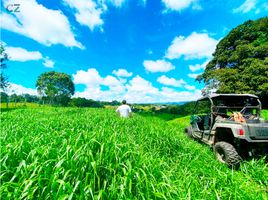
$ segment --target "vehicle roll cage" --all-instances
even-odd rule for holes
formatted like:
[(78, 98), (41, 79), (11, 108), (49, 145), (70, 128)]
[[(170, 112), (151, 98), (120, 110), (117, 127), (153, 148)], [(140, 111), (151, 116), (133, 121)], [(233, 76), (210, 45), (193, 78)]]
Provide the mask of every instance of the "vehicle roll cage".
[[(195, 108), (197, 104), (197, 103), (201, 101), (209, 100), (211, 104), (211, 112), (213, 112), (213, 110), (212, 109), (216, 107), (219, 108), (242, 108), (240, 109), (247, 108), (256, 108), (261, 110), (261, 103), (258, 97), (254, 95), (248, 94), (211, 94), (213, 95), (208, 95), (201, 98), (196, 101)], [(215, 105), (213, 101), (215, 99), (220, 99), (220, 97), (233, 97), (231, 96), (238, 97), (249, 97), (257, 99), (258, 105), (254, 106), (249, 105), (239, 106), (231, 106), (219, 105)]]
[[(257, 116), (260, 117), (261, 103), (258, 97), (254, 95), (248, 94), (211, 94), (213, 95), (208, 95), (197, 100), (195, 104), (194, 109), (192, 113), (194, 116), (198, 102), (209, 100), (210, 104), (210, 113), (212, 116), (214, 112), (215, 114), (215, 108), (219, 108), (236, 109), (242, 109), (238, 112), (242, 112), (249, 108), (250, 109), (257, 109)], [(221, 98), (232, 97), (232, 96), (237, 97), (246, 98), (244, 97), (253, 98), (258, 102), (258, 105), (253, 106), (251, 105), (232, 106), (220, 105), (215, 105), (213, 100), (220, 100)], [(211, 123), (212, 125), (214, 120), (211, 116)], [(217, 114), (221, 114), (220, 112)]]

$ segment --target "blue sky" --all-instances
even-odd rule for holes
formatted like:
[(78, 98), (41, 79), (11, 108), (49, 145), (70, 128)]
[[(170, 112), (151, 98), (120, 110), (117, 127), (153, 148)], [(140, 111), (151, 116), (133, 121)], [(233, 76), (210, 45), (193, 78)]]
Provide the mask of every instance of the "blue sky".
[[(10, 59), (4, 73), (8, 75), (10, 83), (9, 93), (25, 93), (36, 94), (35, 85), (37, 78), (41, 73), (53, 70), (70, 74), (75, 84), (76, 90), (75, 96), (108, 101), (125, 99), (130, 102), (172, 102), (194, 100), (200, 96), (203, 85), (195, 81), (195, 77), (204, 71), (205, 65), (211, 58), (216, 46), (220, 39), (226, 36), (231, 29), (249, 19), (253, 20), (268, 15), (268, 3), (264, 0), (153, 0), (64, 0), (56, 1), (34, 0), (3, 0), (1, 7), (1, 40), (4, 44)], [(14, 4), (20, 4), (16, 13)]]

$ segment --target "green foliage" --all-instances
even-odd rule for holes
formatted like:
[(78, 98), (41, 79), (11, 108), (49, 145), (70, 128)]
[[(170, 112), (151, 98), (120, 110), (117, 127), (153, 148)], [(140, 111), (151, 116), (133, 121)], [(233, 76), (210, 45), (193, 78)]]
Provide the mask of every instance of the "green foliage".
[(6, 61), (8, 61), (8, 56), (6, 52), (5, 53), (5, 49), (2, 42), (0, 42), (0, 71), (1, 69), (0, 78), (0, 89), (4, 90), (4, 92), (7, 87), (8, 87), (9, 83), (8, 82), (8, 78), (4, 75), (3, 70), (3, 69), (7, 67)]
[[(152, 116), (155, 116), (166, 120), (170, 120), (176, 118), (192, 114), (195, 106), (195, 102), (188, 102), (181, 105), (168, 105), (160, 106), (150, 105), (150, 108), (146, 110), (147, 109), (142, 109), (142, 106), (140, 109), (137, 105), (133, 110), (134, 112), (141, 113), (145, 116), (148, 116), (148, 114)], [(148, 106), (147, 104), (146, 106)]]
[(8, 79), (4, 74), (2, 71), (0, 74), (0, 88), (4, 90), (5, 92), (5, 90), (9, 85)]
[[(1, 106), (0, 104), (1, 110), (2, 111), (7, 110), (15, 108), (28, 107), (32, 107), (31, 103), (35, 103), (36, 104), (32, 104), (36, 106), (38, 103), (40, 107), (40, 100), (37, 96), (28, 94), (16, 95), (18, 94), (13, 94), (9, 96), (9, 95), (3, 92), (1, 92), (0, 96), (0, 100)], [(4, 103), (5, 101), (5, 105)]]
[(268, 121), (268, 110), (262, 110), (261, 113), (261, 117)]
[(74, 94), (75, 88), (70, 76), (64, 73), (57, 72), (53, 71), (49, 72), (46, 72), (40, 75), (37, 80), (36, 85), (38, 93), (46, 100), (51, 104), (58, 105), (67, 105), (72, 95)]
[(1, 103), (9, 101), (8, 100), (8, 95), (4, 92), (0, 92), (0, 101)]
[(1, 177), (0, 191), (2, 199), (265, 199), (267, 194), (268, 168), (263, 159), (242, 162), (241, 171), (233, 171), (217, 161), (209, 147), (203, 145), (191, 140), (184, 135), (183, 130), (189, 123), (189, 116), (169, 123), (154, 117), (143, 117), (136, 115), (128, 119), (122, 119), (117, 116), (114, 110), (110, 109), (51, 108), (19, 109), (1, 113), (1, 125), (0, 129), (1, 145)]
[(13, 94), (11, 96), (10, 94), (9, 101), (10, 102), (24, 102), (33, 103), (31, 102), (39, 103), (40, 101), (40, 100), (36, 95), (24, 94), (21, 95)]
[(77, 97), (79, 98), (72, 98), (70, 102), (71, 107), (72, 106), (79, 107), (91, 107), (100, 108), (104, 107), (101, 102), (92, 100), (93, 99), (88, 99)]
[[(110, 102), (106, 102), (108, 104), (106, 105), (117, 106), (122, 104), (118, 101), (114, 100)], [(105, 102), (103, 103), (105, 104)]]
[(8, 62), (8, 56), (6, 52), (5, 53), (5, 49), (4, 46), (2, 42), (0, 42), (0, 69), (3, 69), (7, 67), (6, 62), (7, 60)]
[[(268, 16), (254, 21), (250, 20), (235, 28), (224, 38), (218, 43), (216, 50), (213, 55), (213, 59), (208, 64), (204, 73), (197, 78), (197, 80), (205, 82), (207, 86), (218, 81), (217, 89), (217, 93), (250, 93), (259, 95), (267, 100), (268, 94)], [(213, 88), (215, 89), (215, 84)]]

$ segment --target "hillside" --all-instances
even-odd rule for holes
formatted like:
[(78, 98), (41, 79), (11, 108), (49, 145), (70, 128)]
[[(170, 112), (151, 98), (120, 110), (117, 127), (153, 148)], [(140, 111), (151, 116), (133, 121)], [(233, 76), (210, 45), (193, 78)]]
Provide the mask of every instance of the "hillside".
[(247, 161), (243, 162), (240, 170), (233, 171), (216, 161), (211, 150), (205, 146), (189, 139), (183, 133), (184, 127), (189, 123), (189, 117), (184, 117), (168, 123), (156, 117), (144, 117), (136, 114), (133, 118), (126, 120), (118, 118), (114, 110), (106, 109), (51, 108), (30, 108), (26, 109), (16, 109), (1, 113), (1, 182), (0, 191), (3, 199), (17, 199), (21, 198), (34, 199), (154, 199), (267, 199), (268, 169), (264, 159)]

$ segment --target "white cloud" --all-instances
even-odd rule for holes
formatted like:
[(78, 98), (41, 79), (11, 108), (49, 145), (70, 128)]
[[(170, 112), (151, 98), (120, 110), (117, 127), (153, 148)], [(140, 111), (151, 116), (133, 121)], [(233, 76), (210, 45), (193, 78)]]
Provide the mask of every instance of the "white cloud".
[[(132, 78), (128, 83), (124, 84), (116, 78), (110, 75), (105, 77), (101, 77), (98, 71), (93, 68), (91, 68), (86, 71), (80, 70), (75, 74), (73, 76), (75, 84), (84, 84), (87, 88), (81, 92), (77, 91), (73, 97), (84, 97), (90, 99), (106, 101), (118, 100), (119, 101), (126, 99), (130, 103), (139, 103), (162, 102), (171, 102), (188, 101), (195, 100), (201, 96), (201, 91), (194, 88), (196, 87), (186, 84), (184, 86), (185, 88), (192, 91), (177, 91), (171, 88), (166, 87), (162, 87), (161, 89), (154, 87), (152, 83), (138, 75)], [(11, 83), (9, 88), (7, 90), (8, 94), (26, 94), (37, 95), (36, 89), (28, 88), (17, 84)], [(110, 87), (108, 90), (102, 90), (102, 85)]]
[(43, 65), (48, 68), (54, 68), (54, 66), (55, 62), (48, 57), (44, 58), (44, 60)]
[(201, 64), (189, 65), (189, 69), (193, 72), (194, 72), (205, 69), (207, 64), (209, 63), (209, 60), (206, 60), (205, 62)]
[(253, 13), (258, 14), (262, 12), (264, 12), (265, 13), (268, 9), (268, 5), (267, 1), (263, 0), (245, 0), (245, 2), (237, 8), (233, 9), (233, 13), (239, 13), (246, 14), (244, 13), (255, 12)]
[(14, 94), (14, 93), (19, 95), (24, 94), (37, 95), (37, 93), (36, 89), (28, 88), (25, 87), (21, 85), (13, 83), (10, 83), (8, 89), (7, 87), (7, 91), (6, 91), (8, 95)]
[(104, 11), (104, 9), (103, 7), (92, 0), (78, 0), (80, 1), (74, 0), (64, 0), (65, 3), (71, 8), (75, 10), (75, 15), (76, 21), (80, 23), (82, 25), (88, 26), (92, 32), (96, 27), (101, 27), (103, 24), (104, 23), (102, 18), (101, 17)]
[(29, 51), (20, 47), (5, 47), (6, 52), (8, 55), (10, 60), (13, 61), (18, 61), (22, 62), (34, 60), (38, 60), (42, 59), (43, 56), (42, 55), (39, 51)]
[[(183, 87), (190, 91), (181, 91), (179, 92), (173, 89), (167, 87), (163, 87), (160, 89), (154, 87), (152, 83), (138, 75), (137, 75), (130, 80), (126, 82), (116, 78), (116, 77), (109, 75), (104, 77), (100, 76), (99, 72), (95, 68), (91, 68), (86, 71), (80, 70), (73, 74), (74, 82), (76, 84), (83, 84), (87, 87), (84, 91), (75, 93), (74, 97), (83, 97), (91, 99), (106, 101), (118, 100), (119, 101), (126, 99), (128, 102), (133, 103), (164, 102), (172, 102), (195, 100), (201, 96), (201, 90), (196, 90), (194, 86), (191, 86), (186, 83), (184, 83)], [(108, 89), (103, 90), (101, 86), (108, 86)]]
[(162, 0), (162, 1), (164, 4), (167, 10), (180, 11), (187, 8), (191, 6), (194, 8), (192, 9), (200, 9), (201, 7), (202, 6), (198, 6), (197, 3), (198, 0)]
[(95, 87), (97, 88), (87, 88), (82, 92), (76, 91), (74, 95), (72, 96), (75, 97), (81, 97), (89, 99), (100, 100), (104, 100), (101, 97), (101, 92), (100, 87)]
[(164, 85), (176, 87), (182, 87), (188, 90), (196, 90), (195, 86), (192, 86), (186, 83), (183, 79), (177, 80), (173, 78), (170, 78), (164, 75), (163, 75), (157, 79), (158, 82)]
[[(73, 74), (74, 82), (76, 84), (84, 84), (86, 87), (85, 91), (81, 92), (77, 92), (74, 96), (79, 97), (83, 97), (91, 99), (102, 100), (111, 100), (118, 99), (120, 98), (118, 97), (123, 95), (121, 94), (125, 92), (125, 86), (123, 85), (123, 81), (114, 77), (110, 75), (109, 75), (105, 77), (101, 77), (98, 71), (94, 68), (90, 68), (86, 71), (82, 70), (77, 71), (76, 74)], [(109, 90), (101, 90), (101, 86), (108, 86)]]
[(8, 55), (9, 59), (12, 61), (24, 62), (29, 61), (34, 61), (43, 60), (43, 64), (45, 67), (52, 68), (54, 67), (55, 62), (48, 57), (43, 57), (43, 55), (38, 51), (29, 51), (26, 49), (19, 47), (15, 47), (7, 46), (4, 42), (5, 48), (5, 50)]
[[(205, 62), (201, 64), (189, 65), (189, 68), (191, 72), (195, 72), (198, 71), (203, 70), (205, 69), (207, 64), (208, 64), (210, 60), (206, 60)], [(190, 73), (189, 72), (188, 77), (193, 78), (195, 79), (197, 76), (201, 74), (202, 73)]]
[(123, 97), (123, 99), (125, 99), (129, 102), (154, 102), (154, 100), (158, 98), (159, 91), (158, 88), (154, 87), (151, 82), (148, 81), (138, 75), (128, 82), (130, 83), (126, 85), (126, 92)]
[(82, 84), (86, 85), (87, 89), (93, 89), (100, 88), (101, 85), (111, 87), (109, 88), (113, 90), (117, 89), (122, 90), (122, 83), (118, 79), (114, 77), (109, 75), (105, 77), (101, 77), (98, 71), (94, 68), (91, 68), (86, 71), (82, 70), (77, 71), (76, 74), (73, 74), (74, 82), (76, 84)]
[(237, 8), (233, 9), (233, 12), (236, 13), (246, 13), (254, 9), (255, 9), (257, 1), (256, 3), (256, 0), (246, 0), (242, 5)]
[(119, 77), (119, 81), (123, 84), (127, 82), (127, 79)]
[(174, 67), (171, 63), (164, 60), (158, 60), (154, 61), (150, 60), (145, 60), (143, 63), (144, 66), (147, 71), (150, 72), (154, 73), (157, 72), (167, 72), (171, 70), (175, 69), (175, 65)]
[(114, 77), (109, 75), (107, 76), (103, 79), (103, 80), (101, 84), (108, 86), (114, 86), (120, 84), (120, 81)]
[(188, 77), (196, 79), (195, 78), (199, 75), (201, 74), (196, 73), (190, 73), (189, 72)]
[(82, 70), (77, 71), (76, 74), (73, 75), (75, 85), (76, 84), (84, 84), (89, 87), (99, 86), (102, 81), (102, 78), (100, 76), (98, 71), (94, 68), (90, 68), (86, 71)]
[(162, 95), (162, 99), (160, 96), (160, 101), (156, 101), (159, 102), (175, 102), (188, 101), (192, 101), (197, 99), (201, 97), (201, 90), (195, 90), (191, 92), (187, 91), (179, 91), (181, 92), (176, 91), (173, 89), (165, 87), (163, 87), (161, 92), (159, 93)]
[(157, 79), (158, 82), (162, 84), (176, 87), (181, 87), (184, 86), (182, 85), (186, 83), (183, 79), (177, 80), (173, 78), (168, 78), (167, 76), (163, 75)]
[(128, 85), (126, 86), (128, 90), (128, 92), (132, 92), (145, 93), (149, 92), (152, 93), (156, 93), (158, 89), (152, 86), (152, 83), (144, 79), (138, 75), (136, 76), (131, 80), (130, 81)]
[(199, 65), (201, 64), (198, 64), (194, 65), (190, 65), (189, 68), (192, 72), (198, 71), (205, 68), (203, 67), (205, 66)]
[(119, 93), (124, 92), (125, 88), (121, 81), (112, 76), (109, 75), (105, 77), (105, 79), (104, 77), (102, 82), (101, 84), (109, 87), (110, 91), (112, 92)]
[(116, 7), (120, 7), (127, 1), (125, 0), (104, 0), (108, 3), (110, 3)]
[(195, 90), (196, 89), (195, 86), (192, 86), (187, 84), (183, 86), (188, 90)]
[[(122, 7), (126, 0), (78, 0), (80, 1), (74, 0), (63, 0), (65, 5), (69, 6), (70, 8), (74, 10), (74, 14), (77, 22), (81, 24), (82, 25), (86, 26), (92, 31), (97, 28), (102, 32), (103, 32), (103, 28), (102, 27), (104, 23), (102, 16), (108, 9), (108, 4), (119, 8)], [(145, 0), (144, 0), (143, 0), (144, 6), (146, 2)]]
[(175, 37), (170, 46), (169, 46), (165, 56), (166, 57), (170, 59), (180, 58), (182, 55), (186, 59), (196, 59), (207, 58), (211, 57), (215, 49), (218, 42), (218, 41), (213, 38), (209, 37), (207, 33), (199, 33), (193, 32), (192, 34), (187, 37), (181, 36)]
[[(27, 0), (20, 4), (20, 12), (10, 13), (3, 13), (0, 15), (2, 28), (25, 36), (30, 38), (44, 45), (49, 46), (55, 44), (61, 44), (68, 47), (74, 47), (83, 48), (82, 44), (76, 41), (73, 33), (72, 33), (70, 24), (66, 16), (59, 10), (55, 10), (49, 9), (38, 3), (34, 0)], [(4, 7), (15, 2), (10, 0), (9, 0), (4, 1)]]
[(133, 73), (131, 72), (129, 72), (125, 69), (119, 69), (117, 70), (113, 70), (112, 74), (113, 74), (119, 77), (128, 77), (132, 76)]

